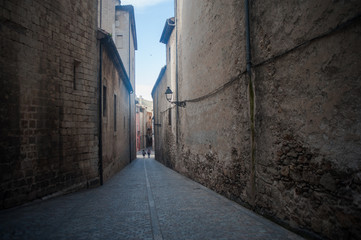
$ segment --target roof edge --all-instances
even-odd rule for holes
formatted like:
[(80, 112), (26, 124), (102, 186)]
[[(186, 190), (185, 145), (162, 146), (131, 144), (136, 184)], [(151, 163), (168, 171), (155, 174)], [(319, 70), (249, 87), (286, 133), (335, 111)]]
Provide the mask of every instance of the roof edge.
[(167, 44), (172, 33), (175, 26), (175, 22), (174, 17), (171, 17), (166, 20), (163, 30), (160, 40), (161, 43)]
[(162, 79), (165, 73), (167, 66), (166, 64), (161, 70), (157, 79), (154, 86), (153, 87), (151, 94), (153, 99), (155, 98), (153, 96), (156, 89), (158, 85)]
[(115, 44), (110, 34), (105, 31), (102, 29), (98, 28), (97, 35), (97, 37), (106, 48), (108, 54), (111, 59), (115, 65), (120, 75), (122, 80), (129, 92), (129, 93), (133, 93), (134, 91), (129, 78), (125, 69), (124, 65), (118, 52)]

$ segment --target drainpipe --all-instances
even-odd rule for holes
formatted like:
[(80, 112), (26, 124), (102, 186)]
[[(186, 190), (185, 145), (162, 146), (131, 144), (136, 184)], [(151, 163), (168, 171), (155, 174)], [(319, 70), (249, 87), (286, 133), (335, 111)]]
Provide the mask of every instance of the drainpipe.
[(102, 0), (100, 0), (100, 14), (99, 12), (100, 22), (99, 20), (100, 25), (99, 28), (103, 27), (102, 26)]
[(255, 92), (252, 79), (252, 74), (251, 70), (252, 66), (251, 57), (250, 31), (249, 10), (249, 0), (244, 0), (245, 6), (245, 11), (246, 33), (246, 60), (247, 68), (246, 66), (248, 76), (249, 84), (249, 93), (250, 111), (251, 133), (251, 199), (250, 199), (253, 204), (254, 204), (255, 200), (255, 180), (256, 176), (255, 155)]
[(246, 56), (247, 72), (250, 78), (251, 76), (251, 64), (252, 66), (251, 59), (251, 54), (250, 37), (250, 31), (249, 14), (249, 0), (245, 0), (245, 12), (246, 30)]
[[(178, 81), (178, 29), (177, 4), (177, 0), (174, 0), (175, 21), (176, 34), (175, 38), (176, 38), (176, 76), (176, 101), (179, 102), (179, 98)], [(177, 103), (176, 108), (176, 141), (178, 147), (179, 137), (179, 107)]]
[[(132, 92), (129, 92), (129, 162), (133, 161), (132, 160), (132, 138), (131, 121), (131, 110), (132, 106), (131, 101), (131, 96)], [(131, 27), (130, 18), (130, 11), (129, 14), (129, 29), (128, 40), (129, 44), (128, 51), (128, 73), (130, 84), (132, 84), (131, 77), (131, 72), (130, 50), (131, 45), (130, 42), (130, 38), (131, 30), (130, 32)], [(135, 91), (135, 87), (134, 85), (134, 89)]]
[(100, 63), (99, 70), (99, 149), (98, 153), (99, 161), (98, 172), (99, 170), (100, 185), (103, 185), (103, 170), (102, 147), (102, 119), (103, 115), (102, 108), (102, 102), (103, 98), (102, 91), (103, 86), (102, 81), (102, 44), (100, 39), (99, 54), (99, 65)]
[(131, 93), (133, 92), (129, 92), (129, 149), (130, 153), (129, 158), (130, 156), (129, 162), (133, 161), (132, 160), (132, 151), (131, 136), (131, 131), (132, 133), (131, 128)]

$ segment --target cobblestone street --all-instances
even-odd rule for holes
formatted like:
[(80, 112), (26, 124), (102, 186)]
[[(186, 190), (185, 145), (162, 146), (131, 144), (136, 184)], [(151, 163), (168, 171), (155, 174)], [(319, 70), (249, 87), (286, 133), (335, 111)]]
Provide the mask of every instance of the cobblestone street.
[(187, 239), (303, 239), (298, 236), (242, 207), (165, 167), (151, 158), (138, 158), (101, 187), (33, 203), (28, 205), (0, 212), (0, 239)]

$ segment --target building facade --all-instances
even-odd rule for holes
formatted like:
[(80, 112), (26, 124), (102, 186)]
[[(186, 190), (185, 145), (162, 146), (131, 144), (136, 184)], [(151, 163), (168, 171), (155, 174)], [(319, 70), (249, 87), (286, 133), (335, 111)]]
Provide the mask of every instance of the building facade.
[(131, 110), (133, 86), (112, 37), (105, 31), (99, 28), (98, 1), (70, 1), (70, 3), (54, 0), (38, 2), (34, 1), (17, 2), (5, 1), (0, 3), (2, 21), (0, 30), (1, 48), (1, 89), (2, 101), (0, 113), (1, 122), (0, 159), (1, 182), (0, 187), (0, 208), (8, 208), (41, 198), (46, 198), (89, 187), (98, 186), (108, 179), (133, 159), (131, 145), (131, 116), (136, 112)]
[(129, 125), (131, 137), (129, 142), (131, 150), (131, 158), (132, 160), (136, 158), (136, 128), (135, 124), (136, 119), (135, 98), (135, 52), (137, 49), (137, 38), (134, 11), (134, 7), (131, 5), (121, 5), (121, 0), (99, 0), (98, 5), (99, 16), (98, 23), (100, 28), (111, 34), (113, 40), (123, 63), (124, 67), (132, 86), (133, 91), (129, 100), (130, 107), (128, 108), (132, 119), (129, 121)]
[(4, 1), (0, 2), (1, 12), (0, 45), (1, 102), (0, 179), (0, 208), (9, 208), (35, 199), (64, 193), (87, 187), (100, 185), (98, 149), (99, 142), (98, 119), (98, 70), (97, 31), (97, 1), (71, 1), (71, 5), (59, 0), (43, 1)]
[[(177, 114), (177, 107), (171, 105), (166, 99), (164, 94), (168, 86), (174, 91), (176, 88), (176, 57), (177, 53), (176, 44), (175, 17), (166, 20), (161, 37), (160, 42), (165, 43), (166, 55), (166, 65), (161, 70), (152, 91), (154, 110), (154, 142), (156, 159), (161, 161), (167, 166), (174, 167), (176, 156), (176, 149), (173, 147), (176, 145), (177, 119), (179, 116), (179, 111)], [(177, 100), (174, 96), (172, 100)]]
[(141, 151), (141, 150), (150, 148), (151, 150), (153, 147), (153, 105), (152, 101), (149, 101), (141, 97), (137, 97), (136, 102), (136, 122), (137, 130), (136, 128), (137, 141), (136, 145), (137, 147), (137, 151)]
[[(232, 1), (202, 1), (177, 0), (174, 35), (176, 47), (174, 77), (168, 77), (168, 64), (161, 72), (152, 92), (154, 106), (156, 159), (183, 174), (259, 213), (305, 234), (323, 236), (332, 239), (357, 239), (360, 234), (361, 211), (360, 164), (361, 127), (360, 94), (360, 48), (358, 42), (360, 35), (360, 18), (361, 6), (359, 2), (309, 1), (286, 3), (278, 0), (271, 5), (261, 1)], [(173, 90), (173, 101), (185, 101), (186, 107), (180, 107), (166, 101), (164, 92), (168, 86)]]
[(98, 30), (98, 39), (100, 39), (100, 47), (101, 67), (100, 71), (101, 83), (101, 113), (100, 115), (102, 128), (101, 131), (101, 156), (100, 160), (101, 182), (108, 180), (112, 176), (128, 164), (132, 160), (131, 155), (131, 148), (129, 144), (130, 140), (130, 125), (131, 117), (129, 109), (130, 105), (129, 102), (131, 93), (133, 92), (132, 86), (126, 72), (122, 61), (110, 34), (102, 30)]

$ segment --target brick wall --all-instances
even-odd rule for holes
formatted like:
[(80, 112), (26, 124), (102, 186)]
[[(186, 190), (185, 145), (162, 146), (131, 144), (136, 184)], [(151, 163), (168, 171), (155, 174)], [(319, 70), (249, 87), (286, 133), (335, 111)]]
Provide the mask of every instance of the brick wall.
[(97, 77), (96, 29), (97, 21), (97, 1), (67, 1), (55, 0), (33, 1), (15, 1), (5, 0), (0, 2), (1, 7), (0, 20), (1, 54), (0, 58), (1, 74), (0, 98), (2, 103), (0, 109), (1, 132), (0, 147), (1, 161), (0, 208), (6, 208), (62, 191), (67, 191), (89, 185), (97, 184), (98, 180)]

